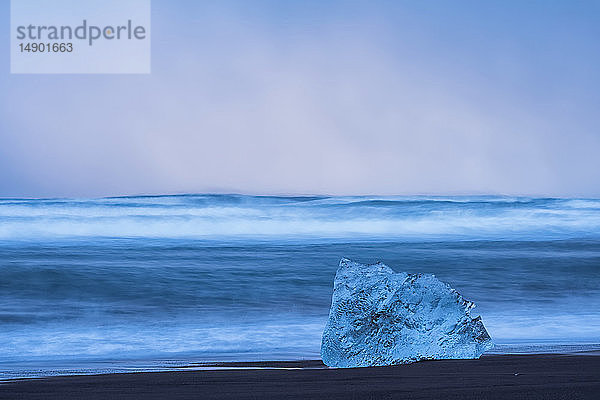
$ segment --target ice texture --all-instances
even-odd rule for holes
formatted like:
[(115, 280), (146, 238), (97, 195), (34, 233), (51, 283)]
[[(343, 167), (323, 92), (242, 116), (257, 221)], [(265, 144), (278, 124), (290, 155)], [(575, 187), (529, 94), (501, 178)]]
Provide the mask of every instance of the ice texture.
[(478, 358), (494, 345), (479, 316), (474, 318), (469, 315), (475, 304), (465, 299), (447, 284), (428, 274), (396, 273), (383, 263), (365, 265), (342, 258), (336, 274), (329, 318), (322, 336), (321, 355), (324, 364), (333, 367), (360, 367), (402, 364), (429, 359), (463, 359)]

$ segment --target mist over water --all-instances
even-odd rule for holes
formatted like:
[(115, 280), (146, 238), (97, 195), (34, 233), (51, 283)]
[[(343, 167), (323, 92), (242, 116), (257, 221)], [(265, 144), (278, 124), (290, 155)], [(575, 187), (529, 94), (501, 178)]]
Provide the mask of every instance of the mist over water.
[(93, 360), (114, 371), (125, 365), (164, 366), (170, 359), (182, 363), (215, 360), (319, 358), (320, 334), (327, 318), (334, 274), (342, 256), (364, 263), (383, 261), (397, 271), (433, 273), (474, 302), (499, 351), (531, 351), (600, 344), (600, 199), (544, 199), (489, 197), (260, 197), (232, 195), (187, 195), (175, 196), (111, 198), (90, 200), (0, 200), (0, 375), (5, 377), (52, 374), (58, 364), (71, 371)]

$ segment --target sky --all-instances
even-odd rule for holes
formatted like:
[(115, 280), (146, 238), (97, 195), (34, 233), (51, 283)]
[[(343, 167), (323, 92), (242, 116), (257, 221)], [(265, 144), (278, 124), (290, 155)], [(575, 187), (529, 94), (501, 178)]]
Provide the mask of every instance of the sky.
[(222, 192), (258, 194), (328, 194), (335, 195), (492, 194), (570, 197), (600, 197), (600, 2), (594, 1), (238, 1), (152, 0), (152, 74), (143, 75), (10, 75), (9, 0), (0, 0), (0, 86), (0, 197), (93, 197), (119, 195)]

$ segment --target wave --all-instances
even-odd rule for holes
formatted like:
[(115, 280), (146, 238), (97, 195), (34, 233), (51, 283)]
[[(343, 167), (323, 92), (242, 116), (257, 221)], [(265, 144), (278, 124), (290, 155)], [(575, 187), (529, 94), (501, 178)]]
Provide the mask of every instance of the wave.
[(600, 200), (481, 197), (293, 197), (222, 195), (183, 195), (185, 196), (128, 197), (81, 200), (23, 200), (13, 199), (0, 201), (0, 240), (36, 240), (87, 237), (197, 238), (202, 239), (266, 238), (270, 239), (311, 238), (316, 240), (342, 238), (403, 238), (408, 240), (449, 239), (554, 239), (600, 236)]

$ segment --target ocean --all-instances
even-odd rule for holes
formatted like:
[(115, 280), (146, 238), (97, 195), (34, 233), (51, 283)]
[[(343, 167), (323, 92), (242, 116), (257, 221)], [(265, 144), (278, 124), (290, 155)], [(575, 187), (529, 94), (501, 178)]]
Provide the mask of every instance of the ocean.
[(600, 348), (600, 200), (481, 196), (441, 197), (325, 197), (292, 197), (225, 195), (179, 195), (78, 199), (0, 199), (0, 379), (61, 374), (161, 370), (214, 361), (289, 360), (319, 358), (320, 337), (328, 315), (335, 272), (342, 256), (363, 263), (382, 261), (397, 271), (432, 273), (478, 305), (473, 314), (480, 314), (496, 346), (492, 352), (517, 353), (588, 351)]

